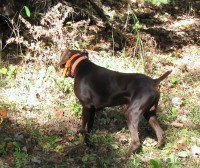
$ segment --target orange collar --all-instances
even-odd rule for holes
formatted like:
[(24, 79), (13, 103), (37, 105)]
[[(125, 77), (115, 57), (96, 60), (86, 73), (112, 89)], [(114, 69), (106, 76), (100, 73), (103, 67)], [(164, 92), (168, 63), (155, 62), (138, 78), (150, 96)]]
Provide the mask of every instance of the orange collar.
[(74, 77), (74, 72), (78, 64), (83, 60), (89, 58), (86, 56), (80, 57), (72, 64), (74, 65), (71, 65), (71, 61), (75, 58), (81, 55), (79, 54), (81, 53), (77, 53), (77, 54), (72, 55), (67, 61), (65, 65), (65, 67), (62, 73), (63, 78), (64, 77), (67, 76), (67, 77), (69, 76)]
[(73, 64), (71, 70), (71, 75), (74, 76), (74, 72), (78, 64), (83, 60), (89, 58), (86, 56), (85, 56), (78, 58)]

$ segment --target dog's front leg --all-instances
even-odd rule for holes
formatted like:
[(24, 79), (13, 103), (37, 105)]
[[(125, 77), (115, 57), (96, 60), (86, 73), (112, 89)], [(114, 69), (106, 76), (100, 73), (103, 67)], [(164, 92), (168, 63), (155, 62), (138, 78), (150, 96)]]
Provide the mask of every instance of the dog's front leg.
[(80, 131), (85, 137), (85, 142), (87, 146), (91, 146), (89, 138), (89, 135), (93, 128), (94, 119), (95, 115), (95, 108), (91, 107), (92, 108), (87, 108), (83, 106), (82, 115), (82, 127)]

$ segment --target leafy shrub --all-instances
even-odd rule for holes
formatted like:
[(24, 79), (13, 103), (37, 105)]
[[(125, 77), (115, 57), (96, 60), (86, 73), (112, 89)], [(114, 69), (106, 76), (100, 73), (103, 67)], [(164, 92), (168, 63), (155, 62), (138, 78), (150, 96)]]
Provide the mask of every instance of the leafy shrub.
[[(81, 21), (74, 23), (69, 21), (66, 26), (65, 23), (66, 19), (70, 17), (74, 13), (74, 9), (66, 4), (59, 3), (50, 9), (41, 19), (39, 25), (33, 25), (21, 15), (19, 15), (19, 19), (23, 24), (28, 31), (28, 35), (21, 33), (23, 26), (18, 23), (12, 23), (13, 31), (15, 36), (7, 40), (7, 44), (14, 43), (25, 46), (28, 50), (25, 57), (23, 55), (24, 61), (32, 61), (41, 64), (56, 64), (59, 60), (60, 51), (65, 48), (73, 44), (76, 38), (81, 36), (84, 32), (83, 30), (87, 28), (88, 22), (86, 21)], [(32, 38), (29, 37), (32, 36)]]
[(154, 5), (167, 4), (171, 1), (169, 0), (144, 0), (148, 3), (152, 3)]

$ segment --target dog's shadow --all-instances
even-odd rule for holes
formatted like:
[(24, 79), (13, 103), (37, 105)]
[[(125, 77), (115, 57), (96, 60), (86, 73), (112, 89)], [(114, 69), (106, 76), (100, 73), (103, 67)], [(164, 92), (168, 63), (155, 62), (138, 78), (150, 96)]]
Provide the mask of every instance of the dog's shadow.
[[(80, 141), (66, 149), (66, 154), (67, 158), (74, 158), (78, 164), (82, 164), (84, 159), (89, 159), (84, 164), (89, 166), (93, 165), (101, 167), (103, 165), (102, 161), (109, 162), (105, 165), (110, 165), (118, 167), (122, 167), (128, 163), (130, 159), (125, 157), (128, 150), (131, 139), (129, 131), (127, 126), (127, 122), (123, 112), (127, 108), (124, 106), (116, 106), (118, 107), (106, 108), (102, 109), (96, 112), (94, 123), (93, 131), (90, 135), (90, 139), (92, 146), (88, 148), (84, 142), (83, 138), (80, 134)], [(152, 139), (157, 141), (155, 133), (144, 118), (142, 118), (139, 125), (139, 135), (141, 143), (142, 144), (135, 153), (142, 152), (143, 148), (143, 142), (148, 138)], [(164, 126), (161, 124), (162, 128)]]
[[(95, 132), (103, 132), (108, 136), (112, 136), (115, 134), (119, 135), (121, 134), (126, 135), (125, 136), (127, 140), (126, 141), (125, 139), (127, 146), (131, 139), (130, 134), (130, 133), (128, 129), (126, 117), (124, 116), (124, 112), (126, 108), (125, 104), (124, 106), (120, 106), (105, 108), (98, 111), (96, 113), (94, 124), (93, 132), (91, 136), (94, 136)], [(157, 138), (155, 133), (148, 123), (146, 119), (143, 116), (140, 121), (138, 129), (139, 133), (139, 136), (141, 144), (147, 139), (152, 139), (152, 140), (157, 142)], [(161, 127), (165, 130), (166, 128), (166, 126), (161, 123), (160, 122)], [(117, 141), (120, 143), (124, 143), (123, 141), (117, 140), (117, 136), (116, 138), (116, 142)], [(139, 148), (139, 152), (140, 150), (142, 148)]]
[(127, 126), (126, 119), (123, 113), (126, 107), (124, 106), (118, 106), (114, 107), (108, 107), (97, 111), (95, 117), (94, 126), (94, 130), (107, 131), (109, 131), (111, 133), (117, 132), (124, 128), (128, 129), (127, 128)]

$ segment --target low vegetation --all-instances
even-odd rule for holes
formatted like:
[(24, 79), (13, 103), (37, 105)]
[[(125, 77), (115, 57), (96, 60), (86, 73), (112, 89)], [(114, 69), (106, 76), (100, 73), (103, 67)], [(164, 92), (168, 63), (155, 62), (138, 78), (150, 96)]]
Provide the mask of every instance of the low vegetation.
[[(176, 168), (187, 167), (193, 168), (200, 167), (200, 104), (199, 100), (200, 94), (200, 63), (196, 60), (200, 60), (199, 33), (191, 28), (199, 29), (200, 25), (196, 22), (200, 19), (191, 13), (186, 16), (179, 15), (180, 19), (174, 19), (170, 12), (158, 12), (147, 21), (143, 20), (143, 13), (148, 10), (153, 10), (148, 6), (141, 6), (134, 11), (130, 10), (128, 16), (125, 12), (122, 17), (126, 18), (128, 26), (123, 29), (128, 40), (123, 42), (123, 48), (119, 47), (115, 30), (102, 33), (102, 22), (96, 18), (95, 24), (91, 24), (88, 18), (78, 21), (70, 19), (76, 9), (69, 5), (59, 3), (53, 7), (45, 14), (41, 16), (40, 25), (33, 24), (28, 18), (33, 14), (26, 6), (19, 16), (20, 24), (13, 21), (14, 35), (7, 42), (7, 47), (14, 42), (18, 44), (18, 52), (17, 58), (18, 62), (13, 64), (12, 60), (3, 60), (0, 65), (0, 167), (6, 168), (13, 167), (25, 167), (118, 167), (136, 168), (145, 167), (159, 168), (164, 167)], [(123, 114), (124, 107), (105, 108), (96, 113), (94, 129), (90, 140), (95, 144), (95, 148), (88, 148), (83, 142), (83, 137), (76, 133), (81, 124), (81, 107), (73, 92), (73, 79), (69, 78), (64, 79), (58, 75), (57, 63), (62, 49), (68, 47), (76, 49), (87, 49), (89, 53), (89, 59), (99, 65), (116, 71), (145, 73), (154, 78), (158, 77), (167, 70), (173, 69), (172, 74), (161, 85), (161, 98), (159, 104), (158, 117), (162, 127), (166, 133), (166, 144), (161, 148), (157, 148), (156, 136), (145, 120), (141, 121), (139, 130), (142, 147), (129, 158), (124, 157), (129, 145), (130, 138), (125, 118)], [(115, 21), (120, 18), (109, 8), (109, 16)], [(156, 27), (150, 26), (151, 22), (159, 22), (163, 24)], [(152, 7), (156, 10), (160, 8), (161, 3)], [(166, 41), (161, 41), (164, 35)], [(26, 33), (22, 33), (22, 27)], [(188, 39), (191, 43), (185, 43)]]

